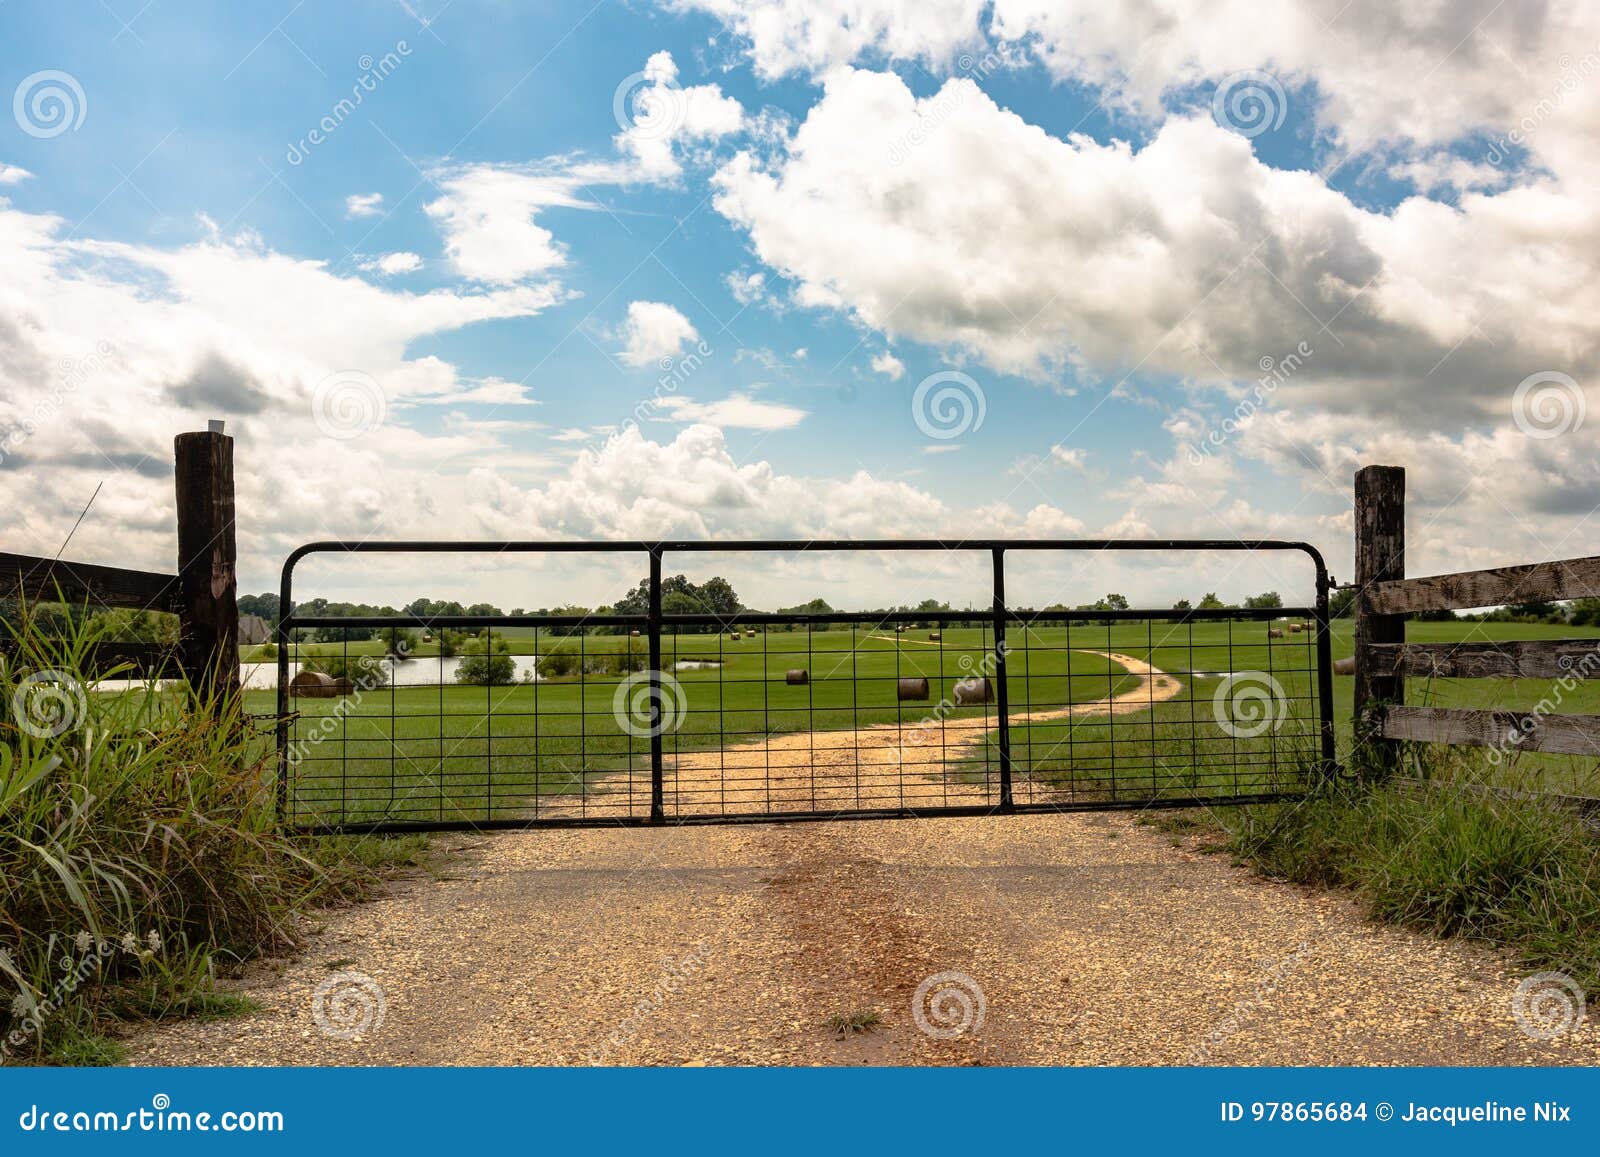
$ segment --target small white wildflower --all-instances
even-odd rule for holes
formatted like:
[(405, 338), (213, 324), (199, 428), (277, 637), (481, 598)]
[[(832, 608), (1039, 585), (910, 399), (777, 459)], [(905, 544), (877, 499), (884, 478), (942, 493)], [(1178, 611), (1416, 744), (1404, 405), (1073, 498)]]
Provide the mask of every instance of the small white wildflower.
[(161, 945), (161, 941), (158, 932), (153, 929), (147, 933), (146, 942), (151, 953), (159, 952)]
[(93, 943), (93, 939), (90, 933), (86, 931), (80, 931), (75, 938), (75, 946), (80, 953), (87, 953), (91, 948)]
[(122, 950), (131, 954), (136, 954), (139, 949), (138, 941), (131, 932), (123, 935), (121, 943)]
[(33, 1006), (32, 1002), (24, 993), (16, 993), (10, 1003), (10, 1015), (15, 1019), (22, 1019), (31, 1013)]

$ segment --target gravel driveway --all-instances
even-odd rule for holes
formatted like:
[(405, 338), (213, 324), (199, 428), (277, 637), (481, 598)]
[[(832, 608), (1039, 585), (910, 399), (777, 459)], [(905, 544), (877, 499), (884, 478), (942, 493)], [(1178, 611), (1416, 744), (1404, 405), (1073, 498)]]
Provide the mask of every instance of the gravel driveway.
[[(1591, 1023), (1548, 1042), (1524, 1034), (1510, 1012), (1516, 981), (1490, 953), (1366, 923), (1344, 898), (1264, 880), (1123, 816), (1086, 814), (653, 829), (589, 829), (463, 838), (446, 847), (446, 879), (408, 879), (376, 902), (329, 914), (304, 955), (255, 967), (237, 987), (265, 1006), (253, 1017), (159, 1027), (131, 1042), (134, 1064), (189, 1064), (1441, 1064), (1600, 1063), (1600, 1035)], [(823, 1024), (828, 1016), (876, 1015), (874, 1029), (841, 1037)]]

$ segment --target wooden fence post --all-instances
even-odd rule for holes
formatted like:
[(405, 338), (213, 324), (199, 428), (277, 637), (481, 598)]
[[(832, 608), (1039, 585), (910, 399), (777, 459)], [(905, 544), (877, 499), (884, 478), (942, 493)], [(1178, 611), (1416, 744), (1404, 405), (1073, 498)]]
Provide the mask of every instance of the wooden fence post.
[(1398, 674), (1377, 674), (1369, 646), (1405, 642), (1405, 615), (1374, 615), (1365, 609), (1365, 593), (1374, 583), (1404, 578), (1405, 472), (1401, 467), (1372, 465), (1360, 469), (1355, 476), (1355, 565), (1354, 720), (1358, 768), (1363, 766), (1379, 776), (1392, 772), (1398, 764), (1399, 742), (1381, 737), (1384, 707), (1404, 703), (1404, 677)]
[(233, 439), (215, 430), (180, 434), (175, 438), (175, 467), (180, 606), (180, 659), (191, 685), (200, 698), (223, 710), (239, 696), (239, 683)]

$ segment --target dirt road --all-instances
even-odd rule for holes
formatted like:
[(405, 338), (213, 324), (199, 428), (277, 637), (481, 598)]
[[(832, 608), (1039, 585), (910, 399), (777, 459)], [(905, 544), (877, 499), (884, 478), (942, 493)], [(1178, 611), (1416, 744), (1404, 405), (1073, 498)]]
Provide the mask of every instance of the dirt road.
[[(133, 1042), (135, 1064), (860, 1064), (1129, 1064), (1600, 1063), (1600, 1035), (1590, 1025), (1546, 1043), (1522, 1033), (1510, 1012), (1515, 982), (1489, 954), (1365, 923), (1342, 898), (1263, 881), (1122, 816), (1027, 816), (736, 827), (553, 831), (474, 838), (449, 857), (450, 878), (408, 882), (380, 901), (333, 914), (303, 957), (254, 970), (240, 988), (266, 1007), (250, 1018), (167, 1026)], [(838, 1039), (823, 1020), (862, 1012), (880, 1018), (874, 1031)], [(923, 1000), (920, 1028), (912, 1000), (928, 979), (953, 972)]]
[[(666, 809), (669, 816), (762, 812), (854, 810), (997, 803), (998, 787), (981, 776), (963, 775), (960, 763), (996, 726), (993, 717), (953, 716), (948, 703), (943, 710), (930, 704), (927, 716), (914, 722), (786, 734), (716, 750), (678, 754), (669, 760), (666, 775)], [(1139, 658), (1111, 651), (1082, 651), (1112, 660), (1138, 681), (1117, 695), (1056, 708), (1008, 714), (1013, 725), (1134, 713), (1174, 698), (1184, 689), (1179, 680)], [(590, 818), (636, 814), (641, 806), (636, 783), (622, 780), (611, 794), (603, 784), (585, 796), (551, 797), (540, 802), (542, 816), (582, 813)], [(1030, 799), (1048, 803), (1049, 788), (1036, 783)]]

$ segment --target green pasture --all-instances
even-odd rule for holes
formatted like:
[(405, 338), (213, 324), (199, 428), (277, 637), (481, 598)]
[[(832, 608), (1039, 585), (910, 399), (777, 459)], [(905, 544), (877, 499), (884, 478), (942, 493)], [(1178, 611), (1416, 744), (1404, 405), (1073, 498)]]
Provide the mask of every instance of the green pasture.
[[(1018, 799), (1025, 802), (1040, 784), (1098, 799), (1202, 797), (1290, 789), (1303, 784), (1317, 752), (1313, 640), (1307, 632), (1269, 641), (1261, 622), (1129, 623), (1009, 630), (1008, 678)], [(296, 698), (291, 740), (296, 758), (296, 808), (301, 817), (400, 818), (524, 816), (540, 797), (578, 794), (601, 783), (633, 794), (642, 812), (649, 795), (649, 739), (626, 731), (613, 710), (620, 679), (592, 676), (488, 687), (456, 685), (384, 688), (341, 699)], [(943, 718), (994, 717), (995, 705), (951, 707), (954, 682), (985, 670), (991, 636), (978, 628), (946, 628), (935, 644), (924, 630), (858, 630), (773, 630), (733, 641), (727, 634), (671, 636), (663, 642), (663, 667), (685, 661), (721, 664), (673, 673), (681, 693), (670, 702), (676, 723), (663, 740), (668, 753), (713, 749), (784, 733)], [(1175, 676), (1183, 687), (1174, 699), (1126, 714), (1096, 713), (1049, 721), (1023, 722), (1017, 716), (1111, 697), (1137, 687), (1135, 677), (1094, 650), (1130, 655)], [(1543, 680), (1415, 681), (1406, 689), (1409, 703), (1432, 705), (1531, 708), (1553, 692)], [(1593, 793), (1593, 760), (1529, 754), (1512, 759), (1498, 774), (1558, 790)], [(1411, 623), (1408, 637), (1415, 641), (1598, 636), (1591, 628), (1463, 623)], [(595, 654), (645, 646), (626, 636), (555, 637), (524, 627), (501, 633), (515, 653), (545, 655), (557, 650)], [(992, 729), (952, 773), (992, 785), (998, 758)], [(1343, 752), (1350, 738), (1351, 679), (1334, 677), (1336, 729)], [(1600, 713), (1600, 689), (1583, 684), (1562, 693), (1561, 711)], [(928, 701), (897, 701), (896, 679), (928, 677)], [(263, 715), (275, 711), (274, 692), (250, 692), (247, 709)], [(1351, 623), (1334, 623), (1333, 655), (1349, 655)], [(1272, 709), (1278, 725), (1257, 731), (1256, 707)], [(382, 652), (380, 641), (348, 644), (349, 654)], [(807, 669), (807, 685), (786, 685), (787, 669)], [(310, 644), (299, 655), (343, 651), (337, 644)], [(1246, 672), (1266, 672), (1281, 693), (1272, 692)]]

